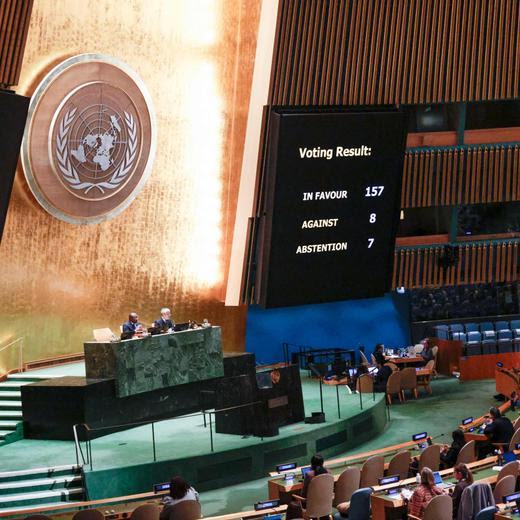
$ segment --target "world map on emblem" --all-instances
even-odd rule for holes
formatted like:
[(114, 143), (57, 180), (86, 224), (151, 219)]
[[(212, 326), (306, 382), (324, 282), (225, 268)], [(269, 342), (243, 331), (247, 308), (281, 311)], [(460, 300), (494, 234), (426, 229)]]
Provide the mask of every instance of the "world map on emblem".
[(31, 98), (28, 121), (22, 143), (22, 165), (27, 183), (36, 200), (42, 208), (55, 217), (71, 224), (97, 224), (115, 217), (128, 208), (144, 187), (151, 173), (156, 147), (156, 120), (151, 97), (145, 85), (136, 72), (117, 57), (99, 54), (81, 54), (64, 60), (49, 71), (37, 86)]
[(124, 92), (117, 92), (112, 86), (100, 82), (83, 87), (71, 97), (65, 105), (52, 130), (55, 144), (53, 159), (55, 172), (66, 189), (79, 196), (94, 200), (112, 196), (129, 180), (137, 156), (139, 140), (139, 129), (130, 100), (125, 98)]

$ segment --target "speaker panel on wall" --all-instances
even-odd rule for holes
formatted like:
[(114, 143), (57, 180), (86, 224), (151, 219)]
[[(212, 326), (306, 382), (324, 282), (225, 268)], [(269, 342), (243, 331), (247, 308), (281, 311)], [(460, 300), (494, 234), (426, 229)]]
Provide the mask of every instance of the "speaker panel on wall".
[(17, 95), (10, 91), (0, 91), (0, 243), (1, 241), (12, 187), (22, 139), (24, 131), (30, 99), (27, 97)]

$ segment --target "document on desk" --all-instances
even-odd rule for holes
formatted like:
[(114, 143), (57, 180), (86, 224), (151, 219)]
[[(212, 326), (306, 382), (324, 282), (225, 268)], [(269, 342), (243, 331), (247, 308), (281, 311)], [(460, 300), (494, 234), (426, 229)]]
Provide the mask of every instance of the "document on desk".
[(411, 490), (407, 489), (403, 489), (401, 492), (402, 498), (406, 499), (407, 501), (411, 497), (413, 493)]

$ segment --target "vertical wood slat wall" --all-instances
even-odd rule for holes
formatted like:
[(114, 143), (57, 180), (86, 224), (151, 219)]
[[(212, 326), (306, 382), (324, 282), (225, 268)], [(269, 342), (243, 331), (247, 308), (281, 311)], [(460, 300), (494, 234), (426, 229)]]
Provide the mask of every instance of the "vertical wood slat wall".
[[(514, 99), (520, 94), (520, 1), (511, 0), (282, 0), (280, 4), (268, 105), (296, 106), (418, 104)], [(520, 200), (520, 149), (518, 145), (492, 146), (466, 146), (427, 150), (408, 150), (405, 156), (402, 197), (402, 208)], [(509, 242), (502, 244), (458, 245), (459, 260), (456, 266), (444, 269), (438, 265), (444, 246), (395, 250), (393, 286), (425, 287), (449, 284), (518, 280), (518, 243)]]
[(503, 146), (488, 145), (473, 148), (455, 147), (443, 150), (415, 151), (406, 151), (404, 163), (401, 207), (406, 208), (449, 205), (520, 201), (520, 149), (519, 145)]
[(33, 2), (33, 0), (0, 0), (0, 88), (17, 85), (19, 79), (25, 45)]
[(509, 99), (518, 97), (520, 84), (520, 68), (517, 63), (520, 52), (520, 3), (516, 0), (283, 0), (280, 4), (280, 12), (269, 101), (270, 105), (329, 105), (402, 104)]
[(482, 243), (462, 244), (457, 246), (458, 262), (451, 267), (443, 268), (438, 261), (443, 256), (444, 246), (435, 246), (412, 249), (406, 248), (398, 248), (394, 254), (394, 272), (393, 287), (419, 288), (426, 287), (437, 287), (443, 285), (501, 282), (508, 282), (517, 280), (519, 243), (510, 241), (499, 243)]

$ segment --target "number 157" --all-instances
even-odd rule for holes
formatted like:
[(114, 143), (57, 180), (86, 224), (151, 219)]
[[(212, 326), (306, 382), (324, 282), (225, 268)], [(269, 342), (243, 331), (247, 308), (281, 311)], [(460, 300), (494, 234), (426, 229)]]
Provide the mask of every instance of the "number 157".
[(367, 187), (366, 188), (365, 197), (378, 197), (382, 195), (384, 188), (384, 186), (369, 186)]

